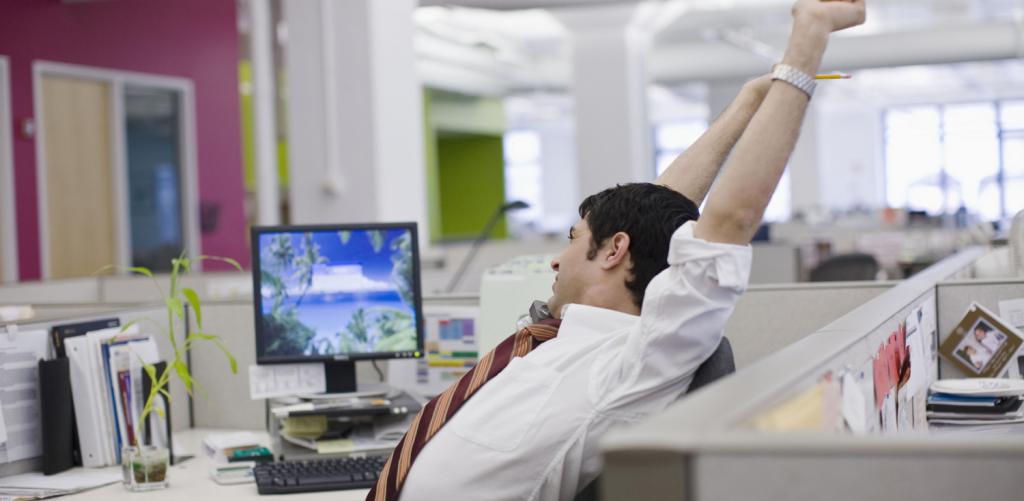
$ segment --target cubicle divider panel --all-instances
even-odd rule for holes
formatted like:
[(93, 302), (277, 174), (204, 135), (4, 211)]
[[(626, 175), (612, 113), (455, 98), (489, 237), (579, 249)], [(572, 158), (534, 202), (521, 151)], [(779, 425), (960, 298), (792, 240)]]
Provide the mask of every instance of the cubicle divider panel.
[(746, 451), (701, 454), (694, 459), (689, 478), (693, 479), (691, 493), (687, 498), (664, 494), (649, 499), (686, 499), (690, 501), (707, 501), (731, 499), (756, 499), (760, 501), (860, 501), (878, 499), (910, 501), (960, 500), (977, 499), (994, 500), (1007, 499), (1007, 493), (1020, 492), (1020, 472), (1024, 471), (1024, 450), (1001, 454), (975, 446), (974, 451), (955, 448), (933, 451), (894, 451), (881, 446), (868, 450), (838, 447), (826, 452), (781, 451), (776, 453)]
[(231, 374), (229, 362), (221, 351), (211, 344), (193, 352), (191, 359), (191, 368), (193, 375), (203, 386), (193, 400), (194, 426), (202, 428), (247, 429), (257, 430), (265, 429), (265, 408), (262, 400), (251, 400), (249, 389), (249, 366), (256, 363), (254, 316), (252, 301), (246, 302), (224, 302), (206, 303), (203, 308), (204, 332), (221, 336), (225, 345), (238, 362), (238, 374)]
[[(1000, 315), (999, 303), (1006, 300), (1024, 299), (1024, 279), (1014, 278), (1013, 279), (952, 281), (940, 283), (937, 287), (939, 345), (946, 340), (963, 317), (972, 303), (976, 302), (991, 311), (996, 315)], [(962, 371), (944, 359), (940, 359), (939, 364), (940, 375), (944, 378), (967, 377)], [(1008, 323), (1013, 319), (1004, 318)]]
[[(180, 276), (180, 286), (194, 289), (204, 301), (252, 301), (252, 277), (250, 272), (215, 272), (213, 273), (191, 273)], [(157, 274), (154, 279), (140, 275), (112, 276), (103, 277), (99, 283), (99, 301), (110, 303), (125, 303), (147, 301), (162, 301), (161, 291), (167, 291), (169, 286), (169, 276), (165, 274)]]
[(100, 302), (99, 277), (54, 280), (34, 282), (30, 281), (5, 284), (0, 287), (0, 305), (36, 305), (59, 304), (95, 304)]
[(896, 282), (846, 282), (841, 283), (764, 286), (752, 286), (740, 299), (725, 328), (725, 333), (732, 345), (736, 365), (738, 369), (750, 366), (765, 357), (811, 334), (895, 286)]

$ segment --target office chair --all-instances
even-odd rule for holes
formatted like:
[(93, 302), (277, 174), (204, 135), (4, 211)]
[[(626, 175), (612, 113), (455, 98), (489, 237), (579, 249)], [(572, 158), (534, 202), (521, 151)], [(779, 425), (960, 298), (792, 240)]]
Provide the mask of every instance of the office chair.
[(879, 270), (879, 264), (875, 257), (869, 254), (859, 253), (852, 253), (834, 256), (825, 260), (812, 270), (810, 276), (810, 282), (847, 281), (856, 281), (875, 280)]
[[(681, 398), (714, 381), (735, 372), (735, 366), (733, 353), (729, 340), (723, 337), (717, 349), (699, 366), (687, 391)], [(596, 501), (600, 500), (599, 489), (600, 475), (576, 495), (573, 501)]]

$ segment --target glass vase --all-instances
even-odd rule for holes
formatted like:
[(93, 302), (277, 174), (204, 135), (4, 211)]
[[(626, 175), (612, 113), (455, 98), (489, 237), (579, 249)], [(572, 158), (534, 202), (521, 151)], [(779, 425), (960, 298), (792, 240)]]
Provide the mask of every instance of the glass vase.
[(122, 461), (123, 483), (126, 489), (136, 492), (162, 489), (168, 487), (167, 476), (170, 456), (167, 447), (149, 446), (125, 446), (122, 450)]

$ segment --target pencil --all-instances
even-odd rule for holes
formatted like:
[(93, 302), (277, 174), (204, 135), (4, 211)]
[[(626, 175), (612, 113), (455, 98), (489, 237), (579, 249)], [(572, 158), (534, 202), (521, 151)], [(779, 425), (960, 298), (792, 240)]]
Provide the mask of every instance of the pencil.
[(820, 80), (829, 80), (848, 79), (852, 78), (852, 75), (843, 73), (833, 73), (829, 74), (819, 74), (815, 76), (815, 79)]

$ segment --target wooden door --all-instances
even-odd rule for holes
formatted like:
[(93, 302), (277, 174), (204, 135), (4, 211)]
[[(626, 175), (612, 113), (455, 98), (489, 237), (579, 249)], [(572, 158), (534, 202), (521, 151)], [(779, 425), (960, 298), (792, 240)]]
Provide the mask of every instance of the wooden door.
[(114, 159), (112, 137), (111, 84), (107, 82), (44, 74), (41, 82), (42, 136), (45, 159), (45, 178), (38, 181), (44, 185), (46, 213), (43, 230), (46, 234), (44, 255), (48, 266), (49, 278), (62, 278), (86, 276), (117, 260), (114, 178)]

